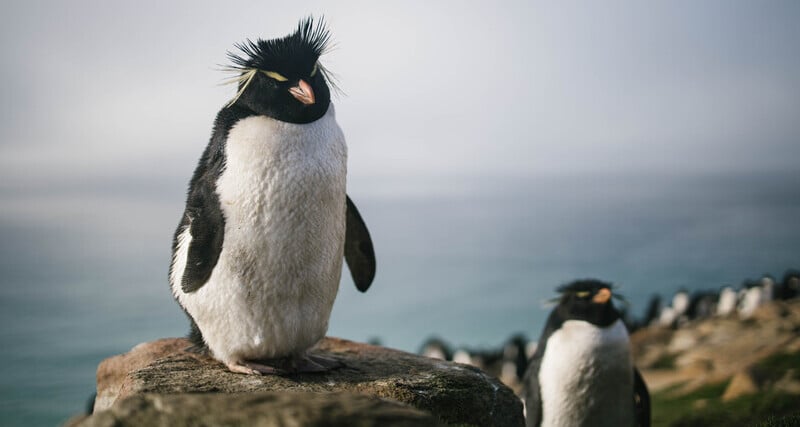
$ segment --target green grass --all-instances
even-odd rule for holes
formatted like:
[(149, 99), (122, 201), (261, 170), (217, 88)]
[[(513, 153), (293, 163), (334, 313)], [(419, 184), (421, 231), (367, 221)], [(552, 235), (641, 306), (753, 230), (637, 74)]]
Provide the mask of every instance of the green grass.
[(673, 354), (664, 354), (658, 358), (649, 368), (652, 369), (675, 369), (675, 363), (677, 356)]
[(795, 414), (781, 417), (772, 416), (768, 418), (763, 422), (756, 424), (755, 427), (800, 427), (800, 414)]
[(773, 382), (782, 378), (788, 370), (793, 370), (792, 378), (796, 379), (800, 379), (800, 352), (795, 353), (777, 353), (762, 360), (755, 365), (754, 370), (757, 375), (768, 382)]
[[(685, 427), (702, 426), (714, 427), (743, 426), (754, 425), (768, 427), (800, 426), (800, 397), (782, 392), (767, 392), (744, 396), (728, 402), (722, 402), (720, 398), (724, 392), (728, 382), (706, 386), (686, 395), (674, 397), (670, 395), (677, 387), (657, 393), (652, 396), (652, 416), (653, 426)], [(697, 405), (698, 401), (705, 401), (704, 405)]]
[[(720, 383), (708, 385), (685, 395), (676, 395), (683, 383), (653, 394), (651, 398), (652, 416), (653, 427), (720, 426), (800, 427), (800, 396), (771, 390), (744, 396), (724, 403), (721, 398), (730, 381), (725, 381)], [(791, 370), (793, 379), (800, 379), (800, 352), (775, 354), (762, 360), (752, 367), (754, 373), (768, 388)], [(668, 359), (662, 362), (668, 364)]]
[(683, 416), (698, 411), (695, 407), (695, 402), (705, 400), (710, 405), (715, 401), (719, 401), (729, 382), (726, 381), (721, 383), (709, 385), (703, 387), (688, 394), (677, 396), (673, 395), (676, 390), (680, 388), (683, 384), (676, 385), (651, 395), (652, 421), (653, 426), (671, 426)]

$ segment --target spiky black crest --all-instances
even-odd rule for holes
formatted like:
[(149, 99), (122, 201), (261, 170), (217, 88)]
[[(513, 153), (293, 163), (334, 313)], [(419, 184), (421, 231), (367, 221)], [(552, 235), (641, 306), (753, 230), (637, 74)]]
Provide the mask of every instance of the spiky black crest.
[(228, 57), (232, 62), (234, 68), (244, 71), (252, 69), (267, 70), (273, 70), (277, 65), (282, 64), (289, 60), (301, 59), (315, 61), (329, 49), (330, 34), (325, 24), (324, 17), (315, 22), (313, 17), (310, 16), (300, 21), (295, 32), (282, 38), (267, 40), (259, 39), (255, 41), (249, 40), (235, 45), (241, 53), (228, 52)]
[(603, 288), (613, 289), (613, 285), (609, 283), (594, 279), (585, 279), (581, 280), (577, 280), (561, 286), (557, 288), (557, 292), (562, 293), (560, 294), (588, 291), (593, 293)]

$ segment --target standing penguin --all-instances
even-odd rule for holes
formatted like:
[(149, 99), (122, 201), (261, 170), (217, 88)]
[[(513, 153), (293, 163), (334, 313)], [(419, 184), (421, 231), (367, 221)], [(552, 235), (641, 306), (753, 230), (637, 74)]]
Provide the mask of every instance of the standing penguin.
[(551, 312), (523, 380), (528, 426), (650, 426), (650, 409), (649, 394), (641, 376), (633, 364), (628, 334), (620, 315), (611, 302), (612, 293), (610, 284), (595, 280), (580, 280), (558, 288), (561, 295), (558, 306)]
[(173, 295), (191, 320), (190, 339), (198, 350), (206, 351), (236, 373), (253, 374), (324, 371), (337, 365), (336, 361), (306, 351), (325, 336), (345, 257), (358, 290), (367, 291), (375, 274), (374, 252), (367, 228), (346, 192), (347, 147), (330, 102), (329, 73), (318, 61), (331, 38), (323, 23), (309, 18), (302, 20), (294, 33), (279, 39), (250, 41), (237, 45), (240, 53), (228, 53), (239, 89), (235, 97), (217, 115), (210, 140), (191, 179), (185, 210), (174, 236), (169, 280)]

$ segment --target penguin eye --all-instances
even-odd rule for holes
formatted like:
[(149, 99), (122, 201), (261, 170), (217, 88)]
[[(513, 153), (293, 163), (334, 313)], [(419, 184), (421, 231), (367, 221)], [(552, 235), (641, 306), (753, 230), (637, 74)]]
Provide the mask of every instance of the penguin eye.
[(312, 70), (310, 74), (310, 77), (314, 77), (318, 70), (318, 63), (315, 63)]
[(589, 296), (591, 292), (587, 291), (580, 291), (575, 293), (575, 295), (580, 298), (585, 298)]
[(270, 77), (270, 78), (280, 82), (284, 82), (288, 80), (287, 78), (280, 74), (276, 72), (272, 71), (262, 71), (266, 76)]

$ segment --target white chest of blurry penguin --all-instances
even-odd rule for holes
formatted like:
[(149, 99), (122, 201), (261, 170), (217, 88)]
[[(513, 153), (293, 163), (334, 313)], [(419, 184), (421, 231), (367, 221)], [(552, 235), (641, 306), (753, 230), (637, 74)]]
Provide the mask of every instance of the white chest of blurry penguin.
[(308, 18), (300, 22), (295, 33), (279, 39), (250, 41), (237, 46), (242, 52), (229, 55), (239, 88), (235, 98), (218, 113), (211, 138), (191, 179), (185, 210), (173, 240), (173, 254), (169, 277), (172, 293), (191, 320), (190, 338), (197, 349), (206, 350), (234, 372), (255, 374), (285, 371), (323, 371), (336, 365), (337, 361), (305, 352), (325, 336), (345, 257), (358, 290), (366, 291), (375, 276), (375, 261), (371, 240), (365, 224), (346, 192), (347, 147), (331, 105), (327, 71), (318, 61), (330, 39), (323, 23)]
[(526, 422), (528, 426), (650, 426), (650, 406), (647, 388), (632, 361), (627, 330), (611, 300), (611, 285), (595, 280), (581, 280), (562, 286), (559, 290), (562, 295), (557, 306), (551, 313), (530, 362), (523, 381), (526, 407)]

